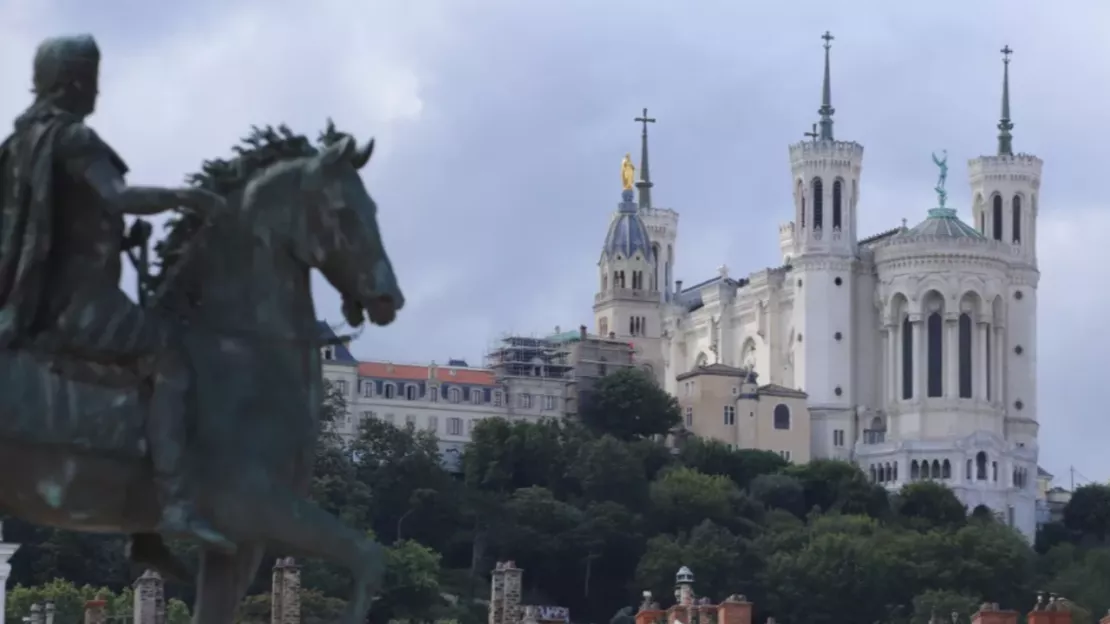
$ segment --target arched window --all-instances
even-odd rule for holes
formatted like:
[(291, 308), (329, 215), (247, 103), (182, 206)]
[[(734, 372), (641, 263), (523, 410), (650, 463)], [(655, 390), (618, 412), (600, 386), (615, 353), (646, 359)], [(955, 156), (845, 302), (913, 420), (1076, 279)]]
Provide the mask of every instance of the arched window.
[(967, 459), (966, 461), (965, 480), (972, 481), (973, 470), (972, 465), (973, 467), (973, 462), (971, 459)]
[(870, 478), (872, 482), (876, 482), (878, 480), (877, 477), (877, 471), (875, 465), (872, 464), (869, 469), (870, 473)]
[(913, 326), (908, 316), (903, 319), (901, 330), (902, 348), (902, 398), (907, 400), (913, 398), (913, 376), (914, 370), (913, 335)]
[(458, 403), (461, 399), (461, 392), (460, 388), (454, 387), (449, 388), (449, 401), (453, 403)]
[(1001, 241), (1003, 238), (1003, 201), (1000, 195), (994, 195), (992, 199), (993, 204), (992, 217), (992, 223), (993, 239)]
[(981, 451), (976, 454), (975, 463), (976, 461), (976, 479), (984, 482), (987, 478), (987, 454), (983, 451)]
[(941, 470), (941, 479), (951, 479), (952, 475), (952, 470), (950, 460), (946, 459), (942, 461)]
[(803, 184), (801, 180), (798, 180), (797, 185), (797, 190), (800, 200), (800, 228), (804, 230), (807, 222), (806, 215), (806, 199)]
[(791, 426), (791, 414), (788, 406), (780, 403), (774, 408), (773, 417), (773, 425), (775, 429), (782, 430), (788, 430)]
[(822, 229), (823, 221), (823, 185), (822, 181), (819, 177), (813, 179), (811, 183), (813, 198), (813, 227), (816, 229)]
[(405, 386), (405, 395), (407, 400), (411, 401), (415, 401), (417, 399), (418, 387), (414, 384), (409, 384)]
[(929, 315), (927, 322), (927, 396), (932, 397), (943, 397), (943, 355), (942, 351), (943, 341), (943, 318), (939, 312), (934, 312)]
[(653, 270), (651, 284), (651, 290), (658, 290), (658, 278), (660, 274), (660, 269), (659, 265), (661, 253), (658, 244), (653, 244), (652, 249), (652, 256)]
[(393, 399), (395, 395), (395, 387), (393, 383), (388, 383), (384, 385), (384, 397), (387, 399)]
[(897, 482), (898, 478), (898, 463), (896, 460), (892, 465), (892, 480)]
[(970, 314), (962, 313), (959, 318), (958, 333), (959, 394), (959, 398), (972, 398), (972, 322)]
[(1013, 243), (1021, 243), (1021, 200), (1020, 196), (1016, 195), (1012, 199), (1012, 223)]
[(919, 464), (917, 460), (913, 460), (911, 463), (910, 472), (910, 480), (918, 480), (920, 477), (920, 468)]
[(941, 466), (939, 461), (934, 459), (932, 463), (931, 477), (934, 479), (939, 479), (941, 476)]
[(834, 181), (832, 201), (833, 200), (832, 214), (833, 226), (834, 230), (840, 230), (842, 226), (842, 181), (838, 179), (839, 180)]
[(601, 283), (601, 289), (602, 291), (607, 290), (608, 284), (608, 277), (607, 273), (602, 274)]
[(998, 462), (993, 460), (991, 464), (992, 466), (992, 481), (997, 482), (998, 480)]

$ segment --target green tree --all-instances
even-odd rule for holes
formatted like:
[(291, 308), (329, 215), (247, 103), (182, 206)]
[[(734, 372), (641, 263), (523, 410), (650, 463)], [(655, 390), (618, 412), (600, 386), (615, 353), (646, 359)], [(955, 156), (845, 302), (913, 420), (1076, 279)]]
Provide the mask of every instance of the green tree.
[(763, 512), (760, 505), (741, 492), (729, 478), (718, 475), (706, 475), (688, 468), (678, 467), (665, 472), (649, 486), (652, 505), (651, 518), (660, 532), (673, 534), (691, 530), (705, 520), (709, 520), (738, 532), (749, 534), (755, 530)]
[(1089, 484), (1077, 488), (1064, 509), (1063, 520), (1066, 527), (1084, 539), (1090, 540), (1098, 543), (1105, 543), (1110, 531), (1110, 485), (1098, 484)]
[[(971, 596), (949, 590), (934, 590), (930, 589), (923, 592), (914, 597), (912, 603), (913, 609), (910, 624), (931, 624), (938, 618), (942, 621), (957, 624), (965, 624), (970, 622), (971, 616), (985, 600), (978, 596)], [(951, 619), (952, 614), (956, 616), (955, 620)]]
[(757, 477), (750, 482), (749, 491), (753, 499), (763, 504), (769, 509), (780, 509), (791, 513), (800, 518), (804, 517), (806, 512), (805, 490), (800, 481), (793, 477), (780, 474), (765, 474)]
[(642, 462), (627, 445), (608, 434), (600, 438), (587, 441), (578, 448), (577, 456), (569, 468), (570, 475), (576, 480), (583, 499), (588, 502), (612, 501), (637, 510), (643, 509), (647, 498), (648, 484)]
[(574, 424), (551, 419), (535, 423), (524, 421), (510, 421), (500, 418), (487, 418), (477, 423), (471, 434), (471, 441), (464, 452), (463, 461), (465, 480), (468, 486), (481, 490), (507, 493), (516, 489), (539, 486), (561, 493), (566, 491), (568, 471), (577, 453), (577, 444), (587, 441), (582, 431)]
[(746, 489), (754, 479), (762, 475), (776, 474), (791, 465), (776, 453), (770, 451), (746, 449), (733, 449), (721, 441), (709, 439), (693, 438), (686, 441), (682, 446), (679, 453), (679, 460), (682, 464), (705, 474), (728, 476), (740, 489)]
[(896, 515), (913, 527), (922, 530), (937, 528), (957, 528), (965, 524), (967, 520), (965, 507), (948, 487), (941, 483), (930, 481), (920, 481), (904, 485), (895, 499), (892, 506)]
[(583, 423), (592, 430), (599, 433), (606, 433), (623, 440), (666, 434), (681, 422), (677, 399), (660, 387), (643, 371), (633, 368), (622, 368), (599, 380), (589, 401), (584, 401), (580, 416)]
[(800, 481), (805, 491), (806, 505), (808, 509), (816, 508), (823, 512), (833, 510), (843, 513), (864, 514), (874, 517), (884, 517), (890, 510), (885, 490), (875, 484), (870, 483), (859, 467), (849, 462), (839, 460), (819, 459), (804, 464), (788, 466), (782, 473), (796, 478)]
[(689, 532), (678, 535), (658, 535), (648, 541), (645, 551), (636, 568), (635, 581), (637, 588), (650, 590), (660, 603), (669, 603), (668, 595), (674, 586), (676, 573), (679, 567), (688, 563), (693, 570), (698, 594), (720, 599), (733, 593), (753, 593), (755, 559), (750, 543), (709, 520), (705, 520)]

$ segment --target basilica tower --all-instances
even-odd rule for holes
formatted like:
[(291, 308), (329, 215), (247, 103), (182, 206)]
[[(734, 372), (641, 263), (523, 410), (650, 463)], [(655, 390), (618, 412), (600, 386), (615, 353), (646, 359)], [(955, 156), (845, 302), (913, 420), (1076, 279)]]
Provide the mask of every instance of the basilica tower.
[[(671, 273), (677, 216), (673, 211), (653, 209), (651, 205), (651, 183), (648, 171), (647, 124), (653, 122), (644, 109), (644, 115), (635, 121), (643, 123), (640, 179), (633, 184), (633, 168), (628, 157), (622, 168), (623, 189), (616, 213), (612, 217), (598, 264), (599, 291), (595, 296), (594, 310), (596, 331), (600, 336), (627, 340), (633, 346), (636, 363), (662, 384), (664, 372), (661, 338), (663, 302), (671, 290), (664, 281)], [(639, 202), (635, 201), (634, 187), (639, 190)]]
[(831, 91), (830, 47), (833, 37), (826, 31), (824, 38), (824, 70), (819, 121), (807, 138), (789, 147), (795, 211), (794, 221), (784, 226), (784, 250), (793, 269), (789, 274), (793, 292), (793, 333), (789, 349), (793, 358), (794, 386), (806, 392), (814, 417), (814, 437), (826, 438), (821, 423), (825, 412), (847, 414), (856, 403), (854, 358), (857, 278), (857, 207), (863, 148), (859, 143), (835, 140)]
[(1006, 415), (1006, 429), (1013, 442), (1029, 448), (1034, 447), (1037, 432), (1036, 365), (1037, 342), (1036, 331), (1037, 289), (1039, 279), (1036, 246), (1042, 161), (1034, 155), (1014, 152), (1010, 111), (1010, 57), (1013, 51), (1007, 46), (1001, 50), (1003, 57), (1002, 99), (996, 154), (972, 159), (968, 164), (975, 223), (981, 234), (1007, 249), (1012, 259), (1007, 289), (991, 302), (991, 318), (982, 320), (991, 323), (990, 347), (997, 363), (989, 374), (992, 400), (1003, 405)]

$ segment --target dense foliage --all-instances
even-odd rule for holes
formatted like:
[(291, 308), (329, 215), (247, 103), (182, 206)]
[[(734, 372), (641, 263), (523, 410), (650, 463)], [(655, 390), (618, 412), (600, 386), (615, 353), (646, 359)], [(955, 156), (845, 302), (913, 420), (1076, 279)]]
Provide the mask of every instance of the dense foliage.
[[(323, 506), (392, 545), (386, 592), (376, 604), (373, 621), (451, 619), (476, 623), (485, 617), (476, 600), (488, 596), (488, 571), (498, 559), (512, 559), (525, 569), (525, 602), (569, 606), (576, 621), (604, 622), (622, 606), (634, 604), (645, 587), (666, 603), (678, 566), (689, 565), (697, 576), (696, 591), (716, 599), (742, 592), (755, 602), (762, 618), (773, 614), (779, 622), (926, 622), (931, 613), (967, 612), (987, 600), (1026, 610), (1036, 589), (1059, 591), (1081, 606), (1076, 623), (1093, 622), (1110, 607), (1110, 544), (1110, 486), (1092, 485), (1079, 488), (1060, 525), (1046, 525), (1035, 550), (1010, 529), (987, 516), (968, 515), (949, 489), (932, 482), (913, 483), (890, 497), (852, 465), (827, 459), (789, 466), (776, 455), (692, 439), (676, 451), (621, 427), (615, 436), (594, 422), (588, 427), (553, 421), (534, 423), (489, 419), (476, 426), (459, 476), (442, 469), (433, 434), (370, 420), (356, 439), (345, 443), (332, 435), (321, 436), (313, 495)], [(8, 617), (21, 616), (32, 598), (50, 595), (70, 610), (99, 586), (120, 594), (129, 578), (120, 539), (79, 535), (8, 522), (8, 537), (25, 544), (13, 562), (15, 582), (35, 589), (16, 589), (8, 606)], [(328, 566), (309, 560), (304, 567), (306, 622), (330, 622), (346, 597), (346, 576)], [(242, 611), (242, 622), (266, 621), (268, 572), (263, 571)], [(342, 397), (330, 391), (324, 410), (327, 420), (345, 415)], [(610, 384), (606, 401), (619, 406), (623, 384)], [(189, 599), (186, 589), (169, 587), (172, 596)]]

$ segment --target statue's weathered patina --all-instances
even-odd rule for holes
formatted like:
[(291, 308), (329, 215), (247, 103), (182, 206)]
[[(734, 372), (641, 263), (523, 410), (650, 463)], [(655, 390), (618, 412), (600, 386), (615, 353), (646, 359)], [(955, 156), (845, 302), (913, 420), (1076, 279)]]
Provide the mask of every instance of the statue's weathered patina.
[(947, 161), (947, 151), (942, 149), (942, 157), (939, 159), (935, 153), (931, 154), (934, 163), (939, 169), (937, 186), (935, 188), (938, 198), (938, 207), (943, 208), (945, 207), (947, 197), (946, 182), (948, 168)]
[[(363, 622), (382, 575), (381, 547), (306, 500), (322, 392), (319, 345), (308, 273), (318, 268), (344, 298), (344, 314), (351, 323), (389, 324), (404, 302), (377, 229), (376, 208), (357, 172), (370, 158), (372, 143), (360, 149), (351, 137), (331, 131), (320, 148), (290, 133), (258, 132), (234, 161), (206, 163), (206, 171), (233, 172), (218, 183), (178, 190), (131, 188), (123, 184), (124, 163), (81, 122), (95, 102), (97, 53), (91, 36), (44, 42), (35, 61), (36, 100), (0, 150), (0, 465), (0, 510), (38, 523), (85, 531), (121, 532), (134, 535), (132, 555), (180, 573), (156, 534), (182, 535), (200, 540), (204, 549), (194, 621), (229, 624), (267, 546), (293, 554), (321, 557), (349, 568), (356, 584), (343, 623)], [(175, 228), (181, 251), (144, 308), (131, 303), (118, 289), (119, 257), (125, 243), (122, 214), (147, 214), (176, 207), (192, 210)]]

